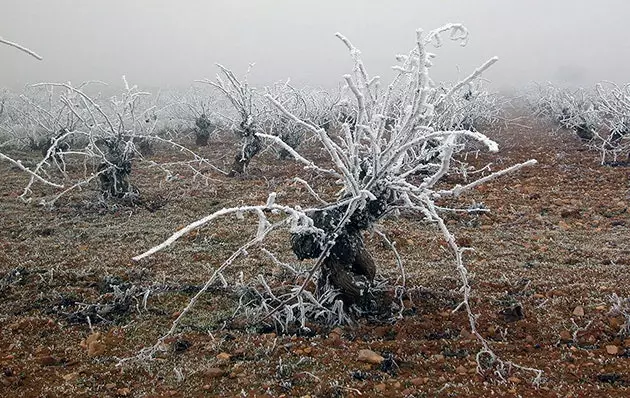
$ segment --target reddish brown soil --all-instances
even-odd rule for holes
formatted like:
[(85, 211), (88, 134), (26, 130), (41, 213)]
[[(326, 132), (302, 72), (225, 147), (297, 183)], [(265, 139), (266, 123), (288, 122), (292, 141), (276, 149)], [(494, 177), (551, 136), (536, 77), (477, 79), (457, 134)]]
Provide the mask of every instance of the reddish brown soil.
[[(435, 227), (414, 216), (385, 220), (382, 227), (397, 243), (409, 277), (409, 299), (405, 318), (392, 324), (363, 321), (334, 330), (314, 327), (315, 336), (282, 335), (229, 321), (237, 301), (233, 292), (214, 286), (184, 320), (179, 333), (155, 361), (117, 367), (118, 359), (133, 356), (167, 331), (176, 315), (215, 269), (255, 231), (232, 216), (205, 227), (149, 259), (134, 264), (129, 259), (166, 238), (180, 227), (220, 208), (238, 204), (263, 203), (269, 191), (278, 191), (278, 202), (309, 204), (308, 194), (289, 181), (294, 172), (312, 181), (314, 177), (291, 162), (277, 163), (269, 153), (254, 159), (249, 177), (232, 179), (214, 175), (208, 185), (187, 178), (160, 185), (161, 175), (146, 167), (135, 171), (133, 178), (147, 198), (164, 197), (166, 205), (153, 213), (141, 208), (95, 206), (93, 191), (72, 194), (51, 211), (16, 200), (26, 177), (3, 162), (0, 168), (0, 397), (127, 396), (131, 397), (254, 396), (286, 397), (423, 396), (630, 397), (630, 340), (618, 333), (624, 320), (611, 314), (609, 295), (630, 296), (628, 267), (630, 263), (628, 201), (629, 169), (598, 166), (597, 155), (587, 151), (571, 136), (552, 136), (544, 130), (514, 128), (494, 135), (503, 151), (468, 160), (479, 167), (491, 161), (493, 171), (535, 157), (539, 165), (492, 182), (462, 197), (459, 204), (482, 202), (493, 211), (486, 215), (447, 215), (448, 223), (460, 243), (476, 249), (465, 256), (470, 273), (474, 273), (472, 302), (480, 330), (500, 358), (545, 371), (540, 386), (531, 385), (532, 373), (513, 371), (507, 380), (476, 372), (475, 355), (481, 346), (469, 335), (465, 312), (451, 313), (459, 299), (459, 281), (448, 250)], [(87, 305), (113, 303), (112, 285), (152, 288), (145, 307), (139, 302), (92, 319), (92, 331), (81, 314)], [(273, 278), (277, 270), (263, 255), (253, 252), (226, 272), (228, 278), (243, 271), (247, 279), (261, 273)], [(393, 257), (377, 235), (366, 237), (384, 276), (397, 277)], [(285, 233), (271, 236), (268, 245), (285, 261), (293, 262)], [(369, 349), (392, 359), (378, 366), (357, 361), (360, 349)], [(209, 156), (232, 158), (229, 146), (215, 144)], [(523, 308), (524, 319), (509, 311), (517, 303)], [(461, 176), (452, 176), (449, 182), (462, 182)]]

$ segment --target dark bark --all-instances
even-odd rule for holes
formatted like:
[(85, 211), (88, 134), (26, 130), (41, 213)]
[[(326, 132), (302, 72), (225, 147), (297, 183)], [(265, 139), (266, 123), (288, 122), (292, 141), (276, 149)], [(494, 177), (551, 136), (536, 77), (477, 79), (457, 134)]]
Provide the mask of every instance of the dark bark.
[(334, 288), (340, 291), (342, 298), (347, 305), (355, 305), (366, 312), (381, 311), (385, 301), (382, 293), (375, 294), (371, 289), (376, 273), (376, 264), (364, 244), (362, 232), (371, 227), (373, 223), (385, 214), (390, 204), (390, 193), (384, 193), (375, 200), (369, 201), (364, 208), (355, 212), (343, 227), (338, 228), (346, 212), (347, 208), (343, 206), (330, 210), (319, 210), (310, 214), (315, 226), (325, 232), (321, 235), (306, 232), (293, 234), (291, 239), (293, 251), (299, 259), (316, 258), (321, 256), (325, 243), (335, 238), (335, 242), (328, 255), (323, 261), (319, 283), (319, 289)]
[(255, 128), (251, 125), (246, 125), (244, 121), (241, 125), (241, 129), (237, 132), (241, 138), (241, 144), (242, 142), (241, 150), (235, 155), (229, 176), (234, 176), (238, 174), (243, 174), (248, 166), (251, 160), (262, 148), (262, 143), (259, 137), (255, 133)]
[(594, 137), (594, 133), (591, 127), (586, 124), (585, 122), (574, 127), (574, 130), (578, 137), (583, 141), (589, 141), (593, 139)]
[(129, 181), (129, 176), (131, 172), (131, 161), (128, 161), (113, 165), (106, 163), (101, 163), (98, 168), (99, 172), (105, 171), (99, 176), (100, 186), (100, 190), (103, 195), (108, 198), (122, 198), (132, 192), (132, 187)]
[(106, 139), (100, 143), (105, 145), (106, 160), (98, 166), (100, 188), (101, 194), (106, 198), (125, 198), (131, 194), (136, 196), (137, 192), (129, 180), (132, 169), (132, 164), (133, 152), (126, 150), (126, 144), (120, 136), (116, 138)]
[(202, 131), (196, 130), (195, 133), (195, 145), (198, 146), (208, 146), (209, 139), (210, 135), (207, 131)]
[(205, 114), (203, 114), (195, 120), (195, 126), (196, 124), (195, 133), (195, 144), (198, 146), (207, 146), (212, 128), (212, 124)]
[(611, 133), (607, 143), (606, 144), (606, 149), (610, 150), (614, 149), (618, 147), (620, 142), (623, 138), (625, 136), (628, 134), (628, 131), (624, 129), (616, 129), (611, 132)]

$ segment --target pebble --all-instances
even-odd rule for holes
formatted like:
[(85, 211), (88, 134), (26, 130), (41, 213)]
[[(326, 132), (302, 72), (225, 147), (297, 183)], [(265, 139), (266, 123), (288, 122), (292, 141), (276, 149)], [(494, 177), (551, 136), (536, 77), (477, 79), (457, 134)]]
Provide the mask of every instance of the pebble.
[(73, 373), (69, 373), (61, 377), (64, 379), (64, 380), (69, 382), (72, 381), (76, 380), (79, 376), (79, 373), (77, 372), (71, 372)]
[(224, 352), (217, 354), (216, 358), (220, 360), (226, 361), (230, 360), (231, 356), (230, 354)]
[(572, 340), (572, 336), (570, 332), (566, 330), (563, 330), (560, 334), (560, 340), (564, 342), (567, 342)]
[(584, 308), (581, 306), (576, 306), (573, 312), (573, 315), (580, 317), (584, 316), (585, 314)]
[(88, 356), (91, 357), (99, 356), (105, 353), (106, 345), (100, 341), (92, 341), (88, 346)]
[(222, 377), (225, 373), (222, 369), (218, 368), (208, 368), (204, 373), (207, 377), (212, 378), (218, 378)]
[(420, 386), (426, 383), (424, 378), (416, 377), (418, 378), (411, 379), (410, 382), (415, 386)]
[(359, 351), (359, 352), (357, 360), (361, 362), (364, 362), (372, 364), (380, 364), (384, 359), (382, 356), (373, 351), (367, 349), (363, 349)]
[(45, 366), (53, 366), (58, 364), (59, 360), (56, 358), (50, 355), (46, 355), (37, 358), (37, 361), (40, 365)]
[(619, 352), (619, 348), (615, 345), (606, 345), (606, 352), (610, 355), (617, 355)]

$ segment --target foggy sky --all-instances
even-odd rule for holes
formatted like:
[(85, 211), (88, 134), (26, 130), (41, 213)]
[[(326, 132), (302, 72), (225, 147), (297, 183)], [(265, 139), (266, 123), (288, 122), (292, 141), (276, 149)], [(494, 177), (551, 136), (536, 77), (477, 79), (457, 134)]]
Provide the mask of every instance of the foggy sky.
[(351, 72), (352, 63), (346, 49), (333, 33), (342, 32), (361, 50), (369, 74), (390, 77), (395, 54), (404, 53), (414, 46), (416, 28), (429, 30), (450, 22), (463, 22), (471, 33), (467, 48), (449, 42), (435, 51), (438, 56), (432, 73), (434, 78), (452, 80), (465, 75), (492, 56), (497, 55), (501, 60), (485, 75), (496, 89), (524, 86), (532, 81), (542, 82), (551, 81), (576, 85), (590, 85), (599, 80), (629, 82), (630, 39), (625, 24), (630, 14), (630, 1), (624, 0), (346, 0), (171, 0), (0, 0), (0, 37), (20, 43), (40, 53), (45, 59), (40, 62), (8, 46), (0, 46), (0, 87), (19, 88), (29, 83), (96, 80), (119, 82), (122, 75), (141, 87), (187, 87), (196, 79), (213, 78), (217, 71), (214, 63), (219, 62), (241, 75), (250, 63), (256, 62), (249, 80), (260, 85), (290, 78), (295, 85), (335, 87), (343, 74)]

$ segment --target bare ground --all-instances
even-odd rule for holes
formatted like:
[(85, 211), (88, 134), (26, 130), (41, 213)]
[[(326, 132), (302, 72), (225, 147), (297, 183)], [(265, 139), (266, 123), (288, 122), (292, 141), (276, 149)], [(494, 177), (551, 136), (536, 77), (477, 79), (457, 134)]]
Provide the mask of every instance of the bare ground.
[[(473, 277), (473, 306), (481, 331), (501, 358), (545, 371), (540, 386), (531, 385), (531, 374), (514, 370), (506, 381), (476, 371), (475, 355), (481, 346), (468, 332), (466, 313), (451, 311), (457, 305), (459, 281), (449, 252), (436, 228), (413, 215), (384, 221), (382, 228), (396, 241), (409, 275), (409, 295), (404, 319), (394, 323), (360, 320), (357, 324), (332, 330), (314, 325), (312, 335), (281, 335), (261, 324), (248, 325), (232, 317), (239, 296), (217, 283), (184, 320), (178, 335), (168, 341), (168, 350), (150, 363), (116, 366), (120, 358), (130, 357), (159, 338), (216, 267), (256, 231), (232, 216), (203, 228), (148, 260), (132, 264), (131, 257), (162, 241), (177, 229), (222, 207), (263, 202), (270, 191), (278, 192), (278, 202), (313, 204), (307, 193), (289, 180), (296, 173), (311, 181), (316, 178), (290, 162), (278, 163), (269, 153), (254, 159), (249, 176), (235, 179), (208, 174), (209, 183), (184, 177), (167, 183), (154, 169), (141, 167), (131, 175), (141, 191), (159, 209), (94, 204), (95, 193), (89, 190), (68, 196), (52, 211), (16, 200), (26, 177), (3, 162), (0, 169), (0, 397), (99, 396), (161, 397), (220, 396), (415, 396), (624, 397), (630, 395), (630, 339), (618, 333), (624, 320), (610, 313), (610, 295), (629, 296), (628, 168), (599, 166), (596, 154), (585, 150), (572, 136), (553, 136), (544, 130), (516, 128), (494, 134), (503, 150), (495, 155), (468, 156), (468, 161), (480, 167), (491, 161), (493, 170), (535, 157), (540, 164), (490, 183), (463, 197), (458, 204), (484, 203), (492, 213), (480, 215), (447, 215), (448, 223), (460, 244), (474, 248), (465, 258)], [(226, 277), (263, 275), (279, 279), (279, 271), (264, 255), (254, 252), (232, 266)], [(366, 238), (384, 276), (394, 278), (398, 275), (391, 253), (376, 234)], [(270, 237), (268, 245), (285, 261), (294, 263), (285, 232)], [(387, 358), (381, 365), (358, 361), (359, 350), (367, 348)], [(215, 159), (233, 150), (222, 140), (203, 152)], [(331, 193), (334, 188), (325, 184), (320, 193)], [(452, 176), (449, 182), (462, 182), (462, 176)]]

